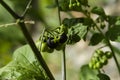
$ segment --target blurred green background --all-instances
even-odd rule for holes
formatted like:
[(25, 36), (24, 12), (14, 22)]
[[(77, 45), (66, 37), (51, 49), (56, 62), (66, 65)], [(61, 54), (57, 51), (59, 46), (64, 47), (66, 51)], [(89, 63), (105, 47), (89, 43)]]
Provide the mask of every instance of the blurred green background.
[[(41, 22), (41, 21), (46, 23), (46, 24), (50, 26), (45, 26), (49, 29), (53, 29), (59, 26), (59, 21), (57, 12), (57, 8), (49, 8), (51, 7), (55, 4), (54, 1), (55, 0), (34, 0), (32, 6), (28, 12), (25, 17), (25, 20), (30, 21), (32, 20), (36, 22), (35, 23), (34, 25), (28, 24), (27, 27), (35, 42), (36, 41), (37, 41), (44, 26)], [(90, 59), (90, 54), (91, 56), (92, 52), (100, 45), (92, 47), (87, 45), (89, 43), (87, 42), (81, 41), (73, 45), (68, 45), (66, 49), (67, 63), (67, 79), (70, 80), (79, 80), (79, 75), (78, 77), (80, 67), (84, 64), (88, 63)], [(12, 54), (14, 50), (21, 46), (26, 44), (27, 43), (19, 27), (20, 26), (14, 25), (6, 27), (0, 27), (0, 67), (2, 67), (8, 63), (12, 58)], [(45, 54), (44, 57), (50, 68), (53, 73), (54, 73), (56, 80), (61, 80), (61, 51), (56, 51), (52, 54)], [(90, 4), (90, 5), (95, 6), (95, 5), (99, 6), (103, 6), (106, 11), (107, 14), (114, 15), (119, 15), (120, 11), (119, 6), (120, 8), (120, 1), (118, 0), (89, 0)], [(30, 0), (21, 0), (23, 1), (15, 0), (4, 0), (14, 11), (20, 15), (24, 12), (26, 6), (29, 1)], [(6, 10), (0, 5), (0, 25), (12, 23), (14, 23), (16, 22)], [(114, 80), (118, 80), (117, 76), (114, 71), (113, 74), (115, 75), (110, 74), (108, 75), (112, 75), (113, 79), (110, 80)], [(108, 69), (112, 69), (115, 66), (111, 66), (110, 64), (107, 65)], [(69, 17), (64, 13), (60, 13), (62, 14), (62, 19), (65, 17)], [(83, 16), (74, 12), (72, 14), (75, 16)], [(114, 64), (114, 62), (111, 62), (111, 64)], [(116, 67), (115, 70), (116, 71), (117, 71)], [(85, 58), (89, 57), (88, 58), (88, 59)], [(111, 68), (109, 66), (113, 67)], [(106, 72), (109, 73), (109, 71)], [(45, 7), (47, 6), (48, 8)], [(89, 55), (87, 54), (90, 53)], [(119, 9), (116, 9), (117, 8)], [(106, 67), (105, 68), (106, 70)], [(116, 76), (116, 79), (115, 78)]]

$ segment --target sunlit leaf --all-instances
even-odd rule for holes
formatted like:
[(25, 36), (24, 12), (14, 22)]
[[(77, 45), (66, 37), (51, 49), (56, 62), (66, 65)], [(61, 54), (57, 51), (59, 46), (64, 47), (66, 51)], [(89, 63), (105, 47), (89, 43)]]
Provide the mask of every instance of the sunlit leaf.
[(44, 80), (48, 80), (47, 76), (45, 75), (44, 71), (38, 62), (33, 53), (30, 47), (28, 46), (30, 45), (26, 45), (18, 49), (14, 52), (13, 59), (11, 62), (2, 68), (0, 70), (0, 80), (6, 80), (4, 79), (13, 80), (25, 80), (23, 79), (30, 80), (41, 80), (39, 79)]
[(88, 65), (84, 65), (80, 68), (79, 79), (80, 80), (99, 80), (98, 76), (97, 78), (98, 71), (97, 70), (93, 70), (88, 67)]
[(69, 39), (68, 44), (73, 44), (77, 42), (81, 39), (84, 39), (82, 38), (86, 35), (87, 31), (87, 27), (89, 26), (86, 26), (80, 23), (77, 24), (73, 26), (72, 25), (68, 32)]

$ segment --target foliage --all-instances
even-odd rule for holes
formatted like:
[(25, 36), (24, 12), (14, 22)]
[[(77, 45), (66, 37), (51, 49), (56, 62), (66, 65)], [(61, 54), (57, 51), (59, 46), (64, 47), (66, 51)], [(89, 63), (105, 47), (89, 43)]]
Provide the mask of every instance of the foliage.
[[(72, 45), (78, 42), (82, 39), (85, 41), (90, 39), (88, 39), (89, 34), (91, 34), (89, 45), (94, 46), (99, 45), (97, 44), (102, 43), (103, 44), (111, 50), (103, 52), (102, 49), (104, 47), (101, 47), (94, 52), (90, 62), (88, 64), (90, 65), (84, 65), (80, 68), (79, 79), (82, 80), (110, 80), (110, 77), (106, 74), (102, 73), (103, 66), (108, 64), (108, 59), (112, 58), (114, 59), (118, 69), (118, 70), (120, 74), (120, 66), (117, 60), (114, 49), (110, 41), (119, 42), (120, 40), (120, 17), (118, 16), (107, 15), (102, 7), (98, 7), (98, 6), (93, 7), (89, 4), (88, 0), (41, 0), (37, 2), (35, 1), (35, 6), (34, 4), (31, 10), (30, 7), (31, 3), (34, 3), (34, 0), (29, 0), (26, 8), (24, 11), (25, 4), (22, 2), (19, 4), (24, 6), (21, 7), (19, 6), (16, 7), (20, 7), (22, 12), (19, 12), (16, 8), (17, 14), (8, 6), (6, 5), (4, 1), (0, 1), (0, 2), (5, 9), (16, 19), (18, 19), (18, 22), (16, 22), (20, 27), (24, 35), (30, 46), (26, 45), (18, 49), (14, 52), (12, 61), (4, 67), (0, 69), (0, 78), (4, 80), (5, 79), (11, 79), (24, 80), (22, 79), (30, 80), (28, 79), (35, 80), (40, 80), (38, 79), (45, 80), (54, 80), (54, 78), (49, 70), (49, 69), (44, 60), (42, 57), (41, 52), (52, 53), (56, 50), (58, 51), (61, 50), (63, 51), (63, 63), (65, 64), (62, 64), (64, 67), (63, 74), (64, 72), (64, 80), (66, 77), (66, 69), (65, 65), (66, 60), (65, 53), (65, 49), (66, 45)], [(42, 21), (44, 28), (43, 32), (40, 36), (37, 45), (37, 47), (28, 32), (26, 28), (25, 22), (24, 22), (27, 16), (31, 16), (32, 18), (39, 17), (35, 19)], [(4, 36), (8, 36), (7, 38), (14, 42), (15, 41), (23, 42), (24, 44), (24, 38), (20, 31), (19, 28), (14, 28), (14, 30), (10, 28), (6, 28), (9, 30), (5, 31), (1, 30), (5, 28), (3, 26), (0, 31), (1, 36), (4, 40)], [(83, 14), (85, 16), (83, 17), (76, 17), (72, 16), (71, 18), (67, 18), (61, 19), (61, 13), (59, 12), (66, 12), (76, 11)], [(19, 34), (8, 34), (13, 31), (12, 30), (17, 32), (14, 32)], [(90, 15), (98, 15), (95, 19)], [(19, 16), (18, 13), (22, 13), (23, 11), (23, 14)], [(36, 7), (38, 9), (35, 9), (35, 7), (37, 5), (39, 4), (40, 5)], [(27, 11), (32, 11), (35, 13), (31, 13)], [(18, 2), (14, 1), (15, 4), (18, 4)], [(53, 13), (52, 15), (49, 13)], [(36, 10), (41, 9), (38, 11)], [(26, 0), (24, 1), (27, 2)], [(2, 34), (5, 33), (4, 35)]]
[[(99, 80), (97, 76), (98, 72), (99, 71), (90, 69), (88, 65), (83, 65), (80, 70), (80, 72), (79, 76), (80, 80)], [(94, 76), (94, 77), (93, 78), (93, 76)]]
[(45, 75), (44, 71), (38, 62), (33, 53), (30, 47), (28, 46), (30, 45), (26, 45), (22, 47), (17, 49), (14, 53), (13, 56), (13, 60), (8, 64), (4, 67), (0, 69), (0, 77), (1, 75), (0, 79), (3, 80), (7, 79), (10, 80), (14, 80), (12, 79), (19, 80), (24, 80), (22, 79), (31, 80), (29, 79), (34, 80), (40, 80), (40, 79), (44, 80), (48, 80), (48, 79)]

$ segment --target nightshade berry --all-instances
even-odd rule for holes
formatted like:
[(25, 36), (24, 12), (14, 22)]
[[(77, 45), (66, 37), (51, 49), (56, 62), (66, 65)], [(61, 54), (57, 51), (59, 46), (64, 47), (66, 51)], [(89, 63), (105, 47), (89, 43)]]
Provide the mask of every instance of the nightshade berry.
[(58, 43), (54, 41), (54, 38), (50, 38), (52, 37), (48, 38), (47, 43), (48, 47), (53, 49), (54, 48), (56, 47)]

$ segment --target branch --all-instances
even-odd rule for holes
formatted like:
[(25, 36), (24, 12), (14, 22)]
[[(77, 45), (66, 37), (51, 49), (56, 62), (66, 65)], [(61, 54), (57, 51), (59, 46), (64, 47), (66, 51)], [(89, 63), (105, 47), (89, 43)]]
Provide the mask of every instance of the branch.
[(44, 60), (41, 54), (38, 50), (34, 42), (27, 29), (24, 22), (24, 17), (18, 16), (6, 3), (2, 0), (0, 2), (5, 9), (16, 19), (19, 19), (19, 22), (18, 23), (25, 37), (28, 42), (28, 43), (33, 51), (37, 59), (43, 68), (46, 72), (47, 76), (51, 79), (49, 80), (55, 80), (47, 65)]
[(1, 5), (12, 15), (15, 19), (19, 19), (21, 17), (15, 13), (3, 0), (0, 0)]
[[(9, 23), (0, 25), (0, 27), (7, 27), (19, 24), (16, 22), (13, 23)], [(24, 21), (25, 24), (35, 24), (35, 22), (33, 21)]]

